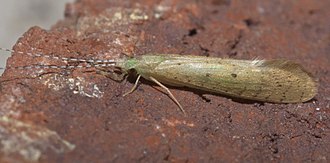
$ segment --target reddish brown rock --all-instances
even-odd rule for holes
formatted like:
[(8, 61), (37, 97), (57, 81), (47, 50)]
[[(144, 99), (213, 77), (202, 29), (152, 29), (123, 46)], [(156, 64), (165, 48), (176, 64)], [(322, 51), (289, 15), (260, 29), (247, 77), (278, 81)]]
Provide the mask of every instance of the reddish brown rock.
[[(238, 100), (189, 89), (169, 88), (187, 111), (187, 116), (183, 115), (171, 99), (152, 83), (144, 80), (133, 94), (122, 97), (134, 84), (134, 76), (126, 82), (119, 83), (97, 73), (95, 69), (49, 70), (28, 69), (22, 70), (7, 69), (1, 79), (0, 120), (1, 160), (9, 162), (15, 161), (68, 162), (126, 162), (130, 161), (155, 162), (165, 161), (178, 162), (264, 162), (268, 161), (297, 162), (308, 161), (327, 162), (330, 158), (330, 85), (329, 65), (330, 43), (329, 1), (290, 0), (274, 1), (236, 1), (232, 0), (182, 1), (167, 0), (159, 1), (131, 1), (81, 0), (67, 6), (65, 18), (48, 31), (35, 27), (28, 30), (15, 46), (15, 50), (20, 51), (55, 55), (64, 57), (95, 58), (104, 59), (117, 57), (123, 53), (131, 56), (149, 53), (167, 53), (186, 54), (247, 59), (258, 57), (263, 59), (284, 58), (303, 64), (305, 68), (319, 78), (319, 92), (314, 100), (301, 104), (263, 104)], [(63, 61), (40, 57), (34, 57), (14, 53), (6, 65), (11, 67), (37, 64), (54, 65), (66, 65)], [(70, 63), (75, 65), (84, 63)]]

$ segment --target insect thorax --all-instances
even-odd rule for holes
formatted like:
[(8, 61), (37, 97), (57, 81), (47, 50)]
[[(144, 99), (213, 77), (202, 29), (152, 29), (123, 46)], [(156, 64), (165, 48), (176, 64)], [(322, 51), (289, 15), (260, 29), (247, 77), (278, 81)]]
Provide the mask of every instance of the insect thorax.
[(129, 71), (133, 69), (139, 74), (143, 74), (145, 72), (151, 71), (155, 68), (162, 62), (165, 60), (164, 56), (146, 55), (145, 55), (138, 57), (134, 58), (124, 59), (124, 60), (117, 63), (117, 66), (121, 68), (125, 71)]

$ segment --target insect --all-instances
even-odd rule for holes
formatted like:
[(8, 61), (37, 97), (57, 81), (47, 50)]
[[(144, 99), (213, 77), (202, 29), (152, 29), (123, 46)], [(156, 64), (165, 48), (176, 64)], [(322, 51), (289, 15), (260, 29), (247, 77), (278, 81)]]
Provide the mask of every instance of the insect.
[[(84, 67), (117, 67), (120, 73), (116, 75), (112, 74), (114, 79), (122, 80), (126, 76), (133, 70), (138, 74), (136, 81), (132, 89), (123, 95), (125, 96), (133, 92), (136, 88), (141, 77), (148, 80), (152, 81), (161, 87), (166, 90), (171, 99), (176, 103), (183, 113), (185, 113), (184, 109), (168, 88), (164, 84), (179, 87), (187, 87), (211, 92), (238, 98), (264, 102), (279, 103), (296, 103), (305, 102), (313, 98), (317, 93), (317, 89), (318, 85), (317, 80), (300, 65), (291, 61), (285, 60), (247, 60), (225, 59), (200, 56), (169, 54), (148, 54), (136, 57), (124, 57), (116, 59), (106, 60), (101, 60), (70, 58), (59, 57), (55, 56), (43, 55), (45, 57), (70, 61), (86, 62), (90, 65)], [(83, 67), (84, 66), (72, 66), (68, 65), (62, 66), (57, 66), (38, 65), (34, 66), (15, 67), (19, 69), (30, 68), (59, 68), (59, 69)], [(40, 57), (40, 54), (27, 53), (30, 55)], [(12, 51), (8, 49), (1, 50)]]

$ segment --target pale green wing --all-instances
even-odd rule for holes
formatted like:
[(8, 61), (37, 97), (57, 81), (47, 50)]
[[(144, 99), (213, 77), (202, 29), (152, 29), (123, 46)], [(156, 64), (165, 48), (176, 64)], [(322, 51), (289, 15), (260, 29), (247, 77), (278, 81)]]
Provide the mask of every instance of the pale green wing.
[(159, 81), (169, 85), (190, 87), (241, 98), (262, 101), (280, 103), (294, 103), (307, 101), (314, 97), (317, 92), (317, 83), (310, 74), (305, 71), (301, 66), (292, 62), (283, 60), (257, 61), (238, 60), (228, 59), (224, 59), (204, 57), (188, 56), (169, 55), (167, 56), (161, 56), (158, 63), (153, 65), (139, 73), (144, 77), (148, 79), (148, 76), (152, 76)]

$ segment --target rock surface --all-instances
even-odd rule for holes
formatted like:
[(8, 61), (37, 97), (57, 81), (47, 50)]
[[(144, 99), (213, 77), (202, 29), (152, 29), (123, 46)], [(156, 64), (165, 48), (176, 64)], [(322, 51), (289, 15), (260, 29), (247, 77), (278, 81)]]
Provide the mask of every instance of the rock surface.
[[(49, 31), (34, 27), (27, 31), (13, 48), (18, 51), (65, 57), (109, 59), (123, 55), (136, 56), (149, 53), (184, 54), (243, 59), (261, 58), (266, 59), (285, 58), (300, 63), (320, 80), (319, 93), (312, 101), (300, 104), (277, 104), (248, 102), (190, 89), (169, 88), (187, 111), (187, 116), (183, 115), (172, 100), (157, 86), (143, 79), (136, 91), (125, 97), (121, 96), (134, 85), (134, 76), (128, 78), (128, 82), (116, 82), (99, 73), (93, 68), (65, 70), (35, 69), (7, 69), (1, 78), (0, 111), (0, 160), (8, 162), (24, 161), (59, 162), (137, 162), (159, 162), (164, 161), (181, 162), (265, 162), (270, 160), (285, 162), (328, 162), (330, 158), (330, 77), (329, 73), (330, 53), (330, 1), (290, 0), (271, 1), (253, 0), (247, 1), (219, 0), (191, 1), (187, 0), (135, 1), (80, 0), (72, 4), (68, 4), (65, 12), (66, 18), (58, 23)], [(60, 60), (44, 57), (32, 57), (28, 55), (14, 53), (8, 61), (8, 67), (32, 65), (77, 65), (85, 63), (66, 63)]]

